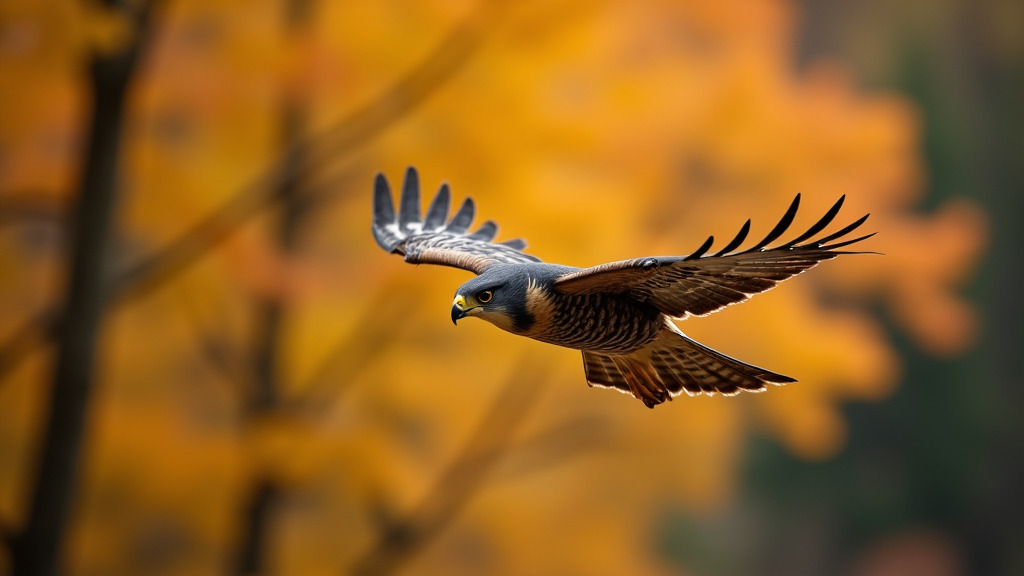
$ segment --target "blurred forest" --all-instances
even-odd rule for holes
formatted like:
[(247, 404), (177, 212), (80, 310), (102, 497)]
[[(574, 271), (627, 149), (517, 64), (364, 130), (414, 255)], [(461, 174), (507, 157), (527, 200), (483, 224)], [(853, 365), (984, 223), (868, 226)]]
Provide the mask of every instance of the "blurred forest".
[[(955, 575), (1024, 574), (1024, 395), (1019, 258), (1024, 172), (1024, 5), (1014, 0), (532, 1), (108, 0), (0, 0), (0, 540), (0, 575), (486, 574), (491, 575)], [(451, 294), (469, 276), (460, 270), (410, 266), (380, 251), (369, 234), (371, 182), (378, 171), (396, 183), (407, 165), (417, 166), (427, 195), (445, 181), (503, 226), (498, 239), (523, 237), (543, 260), (581, 266), (637, 256), (688, 253), (711, 234), (727, 239), (751, 216), (754, 236), (768, 231), (798, 191), (805, 198), (797, 229), (847, 194), (841, 225), (869, 211), (867, 248), (886, 255), (841, 257), (737, 307), (681, 325), (686, 333), (728, 354), (800, 379), (798, 384), (734, 398), (683, 398), (652, 411), (627, 396), (586, 387), (579, 353), (512, 336), (476, 320), (450, 325)]]

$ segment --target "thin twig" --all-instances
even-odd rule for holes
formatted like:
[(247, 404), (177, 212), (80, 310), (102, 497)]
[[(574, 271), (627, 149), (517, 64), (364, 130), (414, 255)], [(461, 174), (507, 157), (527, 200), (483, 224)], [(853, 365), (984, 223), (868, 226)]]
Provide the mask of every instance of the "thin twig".
[(458, 457), (441, 476), (430, 493), (417, 508), (404, 519), (388, 523), (389, 527), (380, 536), (374, 546), (354, 563), (353, 573), (362, 576), (383, 576), (394, 573), (442, 532), (457, 516), (476, 492), (480, 489), (499, 460), (506, 453), (509, 440), (534, 404), (545, 384), (546, 376), (544, 369), (524, 360), (510, 377), (487, 414), (481, 421)]
[[(478, 8), (461, 24), (418, 66), (398, 81), (382, 95), (320, 134), (296, 145), (308, 152), (307, 172), (311, 172), (364, 145), (410, 112), (432, 94), (466, 62), (484, 41), (486, 33), (507, 2), (481, 2)], [(160, 251), (120, 274), (113, 284), (113, 305), (121, 305), (148, 294), (178, 275), (226, 239), (262, 209), (281, 199), (268, 191), (289, 185), (289, 178), (299, 178), (286, 169), (287, 160), (283, 160), (262, 177), (245, 187), (224, 205)], [(17, 336), (0, 347), (0, 379), (32, 351), (36, 342), (50, 341), (54, 312), (48, 309), (25, 323)]]

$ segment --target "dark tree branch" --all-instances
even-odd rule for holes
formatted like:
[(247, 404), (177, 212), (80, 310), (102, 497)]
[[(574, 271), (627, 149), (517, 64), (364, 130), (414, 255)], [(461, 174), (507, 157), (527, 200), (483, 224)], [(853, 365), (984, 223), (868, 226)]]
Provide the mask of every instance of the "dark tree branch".
[(243, 530), (235, 561), (234, 573), (243, 576), (254, 576), (266, 573), (266, 550), (270, 548), (269, 527), (273, 519), (276, 504), (281, 495), (281, 490), (269, 477), (261, 477), (256, 480), (243, 511)]
[[(379, 97), (317, 136), (296, 145), (296, 152), (307, 158), (307, 173), (317, 170), (362, 146), (404, 117), (430, 96), (464, 65), (483, 42), (487, 31), (508, 4), (503, 2), (481, 2), (478, 8), (462, 23), (422, 62)], [(281, 200), (281, 196), (268, 193), (295, 184), (289, 180), (299, 177), (288, 169), (286, 158), (261, 178), (245, 187), (223, 206), (162, 250), (118, 275), (113, 286), (113, 305), (121, 305), (146, 295), (168, 282), (212, 250), (262, 209)], [(35, 348), (12, 339), (0, 347), (0, 379)], [(49, 313), (45, 312), (27, 323), (19, 335), (31, 341), (47, 341), (52, 326), (45, 318)]]
[[(283, 340), (283, 328), (286, 309), (280, 297), (262, 297), (257, 304), (259, 326), (253, 355), (255, 384), (250, 400), (250, 410), (255, 416), (276, 409), (279, 402), (281, 347)], [(299, 232), (302, 226), (304, 211), (300, 200), (298, 187), (303, 163), (301, 148), (292, 145), (297, 139), (303, 123), (299, 104), (288, 101), (282, 112), (285, 148), (292, 151), (285, 154), (285, 165), (288, 175), (283, 186), (275, 192), (282, 206), (276, 233), (277, 252), (286, 258), (294, 256), (297, 248)]]
[[(248, 422), (260, 419), (279, 410), (284, 385), (282, 365), (285, 337), (285, 322), (288, 311), (280, 296), (263, 296), (256, 302), (257, 328), (252, 357), (253, 386), (248, 397)], [(286, 177), (282, 186), (274, 192), (282, 206), (275, 237), (277, 250), (284, 257), (292, 257), (297, 250), (299, 237), (305, 215), (298, 188), (304, 164), (303, 148), (295, 146), (304, 124), (301, 103), (290, 98), (285, 101), (282, 111), (282, 138), (286, 151), (284, 165)], [(253, 489), (244, 507), (241, 525), (242, 536), (235, 558), (236, 573), (240, 576), (264, 574), (271, 543), (270, 535), (275, 508), (285, 488), (277, 486), (269, 473), (258, 468), (251, 480)], [(292, 34), (300, 33), (311, 8), (311, 0), (294, 0), (289, 3), (288, 24)]]
[(546, 382), (544, 369), (524, 360), (517, 371), (510, 377), (486, 416), (481, 421), (459, 456), (442, 475), (421, 505), (404, 519), (388, 522), (384, 531), (373, 546), (354, 563), (353, 574), (361, 576), (381, 576), (393, 574), (434, 540), (456, 517), (488, 478), (490, 473), (507, 450), (509, 440), (534, 404)]
[(122, 51), (115, 54), (94, 56), (89, 68), (93, 94), (93, 106), (87, 155), (74, 213), (73, 252), (63, 317), (56, 337), (58, 348), (47, 418), (41, 441), (41, 451), (25, 528), (14, 549), (13, 562), (15, 574), (49, 576), (58, 573), (79, 468), (87, 413), (94, 380), (96, 343), (105, 306), (106, 255), (114, 218), (125, 97), (146, 38), (151, 8), (150, 3), (136, 15), (136, 38)]

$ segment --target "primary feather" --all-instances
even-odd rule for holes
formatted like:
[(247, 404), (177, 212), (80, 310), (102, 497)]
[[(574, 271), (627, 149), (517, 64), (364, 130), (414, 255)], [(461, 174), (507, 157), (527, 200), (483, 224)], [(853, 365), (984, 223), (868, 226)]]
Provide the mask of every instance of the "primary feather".
[(764, 248), (784, 233), (792, 222), (799, 206), (800, 196), (798, 194), (782, 219), (763, 240), (747, 250), (729, 253), (742, 243), (749, 231), (749, 219), (734, 239), (714, 256), (702, 256), (714, 245), (712, 236), (694, 253), (681, 257), (648, 257), (609, 263), (564, 275), (555, 281), (555, 290), (566, 294), (609, 293), (625, 294), (656, 307), (666, 315), (681, 319), (691, 315), (702, 316), (747, 299), (752, 295), (769, 290), (782, 281), (846, 252), (840, 252), (836, 249), (868, 238), (871, 234), (850, 241), (828, 245), (831, 241), (850, 233), (866, 221), (865, 216), (837, 233), (815, 241), (805, 242), (826, 227), (834, 218), (845, 201), (845, 196), (841, 197), (826, 214), (807, 231), (791, 241), (772, 249)]

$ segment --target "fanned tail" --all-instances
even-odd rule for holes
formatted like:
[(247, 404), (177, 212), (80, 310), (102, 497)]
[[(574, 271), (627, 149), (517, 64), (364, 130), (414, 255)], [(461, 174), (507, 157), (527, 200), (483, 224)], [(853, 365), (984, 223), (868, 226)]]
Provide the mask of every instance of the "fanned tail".
[(682, 334), (672, 323), (666, 321), (666, 326), (654, 341), (638, 351), (625, 355), (616, 355), (587, 351), (583, 352), (586, 377), (590, 385), (612, 388), (633, 395), (651, 408), (685, 392), (690, 395), (707, 394), (735, 395), (742, 391), (757, 392), (765, 390), (768, 384), (780, 385), (796, 381), (792, 378), (731, 358), (699, 343)]

